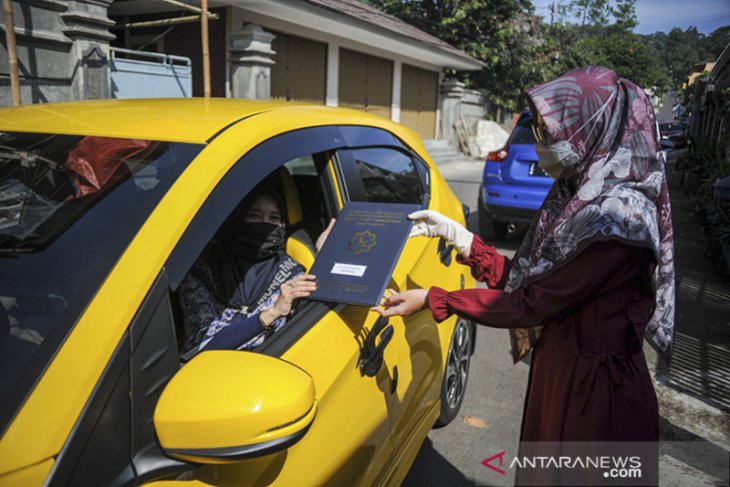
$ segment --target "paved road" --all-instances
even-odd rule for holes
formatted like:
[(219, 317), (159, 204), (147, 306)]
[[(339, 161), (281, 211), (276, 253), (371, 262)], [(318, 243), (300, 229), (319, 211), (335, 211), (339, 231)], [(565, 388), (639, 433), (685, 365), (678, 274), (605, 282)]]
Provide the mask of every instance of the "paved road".
[[(525, 363), (512, 364), (507, 331), (479, 326), (477, 333), (476, 350), (472, 360), (467, 391), (460, 415), (447, 427), (432, 430), (422, 447), (403, 485), (407, 487), (438, 486), (454, 487), (480, 485), (497, 486), (514, 485), (509, 469), (504, 476), (481, 465), (482, 461), (503, 451), (514, 453), (517, 449), (528, 367)], [(707, 402), (679, 392), (671, 385), (655, 384), (660, 403), (662, 441), (683, 441), (672, 445), (665, 443), (660, 465), (660, 485), (727, 485), (730, 426), (728, 416)], [(438, 167), (460, 200), (475, 210), (483, 162), (466, 160), (443, 164)], [(713, 281), (712, 293), (706, 299), (692, 298), (701, 305), (692, 309), (692, 313), (714, 313), (720, 304), (709, 307), (707, 300), (718, 295), (718, 285)], [(498, 251), (512, 257), (523, 235), (518, 233), (497, 244)], [(691, 213), (679, 205), (674, 217), (691, 219)], [(477, 212), (473, 210), (469, 225), (474, 232), (478, 227)], [(656, 356), (646, 349), (652, 372), (656, 372)], [(730, 370), (729, 358), (721, 361), (722, 368)], [(680, 294), (684, 277), (678, 274)], [(692, 240), (692, 235), (687, 231), (686, 240)], [(704, 296), (705, 289), (696, 291)]]
[(674, 115), (672, 109), (674, 105), (674, 100), (677, 95), (677, 91), (670, 91), (665, 94), (662, 107), (656, 112), (656, 117), (659, 122), (670, 120), (674, 119)]

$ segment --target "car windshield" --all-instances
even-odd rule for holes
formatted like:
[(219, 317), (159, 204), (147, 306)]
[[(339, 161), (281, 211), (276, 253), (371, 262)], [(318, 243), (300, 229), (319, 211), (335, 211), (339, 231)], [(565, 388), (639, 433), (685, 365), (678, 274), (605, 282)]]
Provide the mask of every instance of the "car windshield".
[(682, 128), (681, 124), (677, 123), (661, 123), (660, 126), (660, 132), (678, 131), (682, 130)]
[(0, 360), (2, 364), (0, 377), (0, 432), (4, 429), (64, 340), (113, 266), (153, 209), (177, 177), (201, 149), (200, 145), (102, 137), (0, 132)]

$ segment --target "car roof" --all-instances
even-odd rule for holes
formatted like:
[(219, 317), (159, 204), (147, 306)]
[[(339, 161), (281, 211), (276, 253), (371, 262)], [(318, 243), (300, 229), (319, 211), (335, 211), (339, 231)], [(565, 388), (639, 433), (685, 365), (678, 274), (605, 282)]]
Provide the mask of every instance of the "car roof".
[[(118, 137), (194, 143), (204, 143), (235, 122), (264, 112), (280, 111), (284, 117), (289, 110), (300, 110), (308, 105), (283, 101), (263, 101), (221, 98), (170, 98), (166, 99), (112, 99), (61, 103), (39, 104), (0, 109), (0, 130), (6, 131)], [(352, 110), (310, 105), (319, 110), (331, 110), (334, 118), (340, 117), (344, 120)], [(359, 119), (367, 115), (363, 112), (357, 112)]]

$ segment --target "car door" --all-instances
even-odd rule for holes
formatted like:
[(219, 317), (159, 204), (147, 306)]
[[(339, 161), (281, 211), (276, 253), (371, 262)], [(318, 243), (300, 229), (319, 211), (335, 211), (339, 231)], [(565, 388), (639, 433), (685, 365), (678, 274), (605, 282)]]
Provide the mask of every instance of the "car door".
[[(391, 346), (395, 355), (398, 382), (390, 410), (391, 434), (396, 452), (407, 455), (409, 442), (422, 439), (433, 424), (438, 398), (443, 359), (440, 334), (429, 311), (424, 311), (407, 318), (391, 317), (389, 323), (394, 330)], [(372, 145), (338, 151), (338, 158), (345, 174), (349, 200), (394, 203), (417, 203), (428, 209), (430, 201), (430, 180), (428, 166), (405, 146), (395, 143), (384, 145), (385, 140), (373, 140)], [(455, 275), (450, 248), (446, 248), (435, 239), (417, 238), (408, 240), (393, 274), (389, 287), (400, 290), (439, 285), (453, 288)], [(398, 464), (401, 458), (395, 458), (393, 464)]]
[[(281, 452), (228, 464), (191, 468), (187, 475), (212, 485), (373, 485), (392, 457), (392, 445), (389, 435), (389, 420), (393, 383), (393, 352), (390, 346), (374, 357), (370, 356), (383, 328), (376, 322), (377, 314), (365, 309), (312, 302), (304, 305), (283, 329), (268, 339), (257, 351), (289, 362), (299, 367), (312, 377), (316, 389), (317, 416), (311, 427), (299, 442)], [(320, 215), (320, 225), (326, 224), (329, 216), (335, 216), (341, 205), (340, 184), (334, 179), (339, 178), (329, 154), (338, 147), (343, 147), (352, 136), (346, 137), (335, 127), (321, 127), (291, 132), (265, 141), (244, 157), (232, 168), (203, 205), (173, 253), (166, 267), (170, 277), (170, 288), (173, 293), (207, 242), (203, 235), (209, 239), (226, 216), (256, 183), (269, 173), (285, 166), (294, 177), (316, 175), (322, 194), (322, 204), (316, 206), (325, 209), (326, 215)], [(369, 359), (381, 363), (374, 373), (366, 374), (361, 371)], [(315, 167), (307, 168), (300, 162), (308, 157), (315, 162)], [(311, 200), (312, 192), (300, 194), (301, 200)]]

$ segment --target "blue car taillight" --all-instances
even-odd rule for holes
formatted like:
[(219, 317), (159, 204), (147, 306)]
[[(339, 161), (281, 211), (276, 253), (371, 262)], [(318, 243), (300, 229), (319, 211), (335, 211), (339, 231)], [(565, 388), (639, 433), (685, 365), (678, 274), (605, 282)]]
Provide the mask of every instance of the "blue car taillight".
[(509, 154), (507, 146), (504, 147), (496, 151), (489, 152), (486, 159), (487, 162), (502, 162), (506, 159)]

